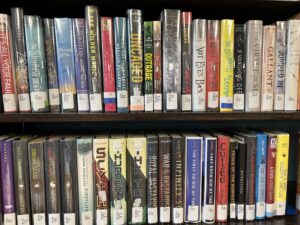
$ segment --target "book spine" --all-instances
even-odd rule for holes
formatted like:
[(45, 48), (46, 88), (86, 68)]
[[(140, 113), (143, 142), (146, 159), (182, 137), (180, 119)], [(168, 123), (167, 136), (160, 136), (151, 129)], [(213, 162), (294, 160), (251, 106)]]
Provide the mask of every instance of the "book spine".
[(206, 54), (207, 56), (206, 49), (206, 20), (195, 19), (193, 22), (193, 29), (192, 52), (192, 111), (195, 112), (202, 111), (206, 111)]
[(48, 82), (48, 89), (49, 97), (50, 111), (53, 112), (59, 112), (60, 110), (60, 101), (61, 101), (59, 93), (58, 74), (57, 67), (56, 52), (55, 41), (54, 20), (52, 19), (44, 19), (43, 22), (44, 27), (45, 47), (45, 52), (47, 68)]
[(234, 54), (234, 20), (221, 20), (221, 27), (220, 50), (220, 112), (229, 112), (233, 111), (233, 84), (234, 62)]
[(144, 74), (145, 80), (145, 111), (148, 112), (153, 112), (154, 108), (154, 104), (153, 93), (154, 93), (153, 86), (153, 38), (153, 22), (151, 21), (145, 21), (144, 24), (144, 66), (145, 70)]
[(260, 111), (260, 106), (261, 84), (262, 62), (262, 50), (263, 28), (263, 22), (259, 20), (251, 20), (246, 23), (246, 40), (245, 47), (246, 61), (245, 65), (246, 69), (246, 86), (245, 107), (245, 111), (250, 112), (256, 112)]
[(87, 46), (87, 54), (88, 68), (89, 90), (89, 94), (90, 112), (103, 112), (102, 97), (102, 82), (101, 65), (100, 42), (99, 21), (99, 17), (98, 8), (95, 6), (86, 6), (85, 9), (86, 32)]
[[(300, 211), (300, 162), (299, 164), (300, 160), (300, 134), (298, 131), (298, 155), (297, 172), (297, 178), (296, 195), (296, 208), (299, 213)], [(275, 172), (275, 161), (274, 163), (274, 174)], [(273, 196), (274, 198), (274, 189), (273, 191)], [(273, 198), (273, 203), (274, 203), (274, 199)], [(276, 142), (277, 144), (277, 140), (276, 138)], [(274, 176), (273, 179), (275, 179)], [(274, 151), (276, 152), (276, 150)], [(276, 155), (276, 153), (274, 154)], [(274, 204), (273, 205), (274, 208)], [(274, 213), (274, 210), (273, 211)]]
[(162, 48), (163, 88), (163, 95), (164, 111), (180, 111), (181, 107), (180, 101), (181, 99), (181, 39), (180, 24), (181, 26), (180, 10), (164, 10), (162, 14)]
[(24, 16), (25, 34), (28, 65), (30, 94), (32, 112), (49, 112), (48, 89), (47, 81), (46, 60), (44, 46), (44, 37), (42, 23), (40, 17), (36, 16)]
[(207, 111), (219, 111), (219, 102), (220, 80), (220, 21), (216, 20), (207, 20), (207, 28), (206, 51), (206, 106)]
[(191, 111), (192, 109), (192, 100), (191, 102), (192, 96), (192, 12), (181, 12), (181, 41), (182, 49), (181, 54), (182, 52), (182, 73), (181, 78), (182, 80), (181, 85), (182, 83), (181, 92), (182, 97), (181, 104), (181, 110), (184, 111)]
[(286, 63), (286, 32), (287, 28), (286, 23), (285, 21), (277, 21), (276, 23), (275, 52), (275, 61), (274, 82), (274, 110), (276, 111), (280, 111), (284, 110), (285, 88)]
[(3, 98), (4, 112), (17, 112), (18, 110), (17, 97), (17, 93), (15, 79), (14, 63), (13, 54), (13, 48), (12, 43), (11, 32), (10, 17), (5, 14), (0, 14), (0, 24), (1, 22), (0, 31), (0, 72), (1, 76), (2, 94)]
[(33, 225), (46, 225), (46, 201), (45, 190), (44, 167), (44, 161), (43, 142), (38, 142), (36, 143), (29, 143), (28, 146), (29, 169), (30, 173), (31, 200), (31, 207), (33, 219)]
[(274, 80), (275, 58), (275, 40), (276, 26), (274, 25), (268, 25), (263, 27), (263, 52), (262, 73), (261, 102), (261, 110), (262, 112), (269, 111), (273, 111), (274, 96), (273, 92), (274, 86)]
[(146, 178), (146, 161), (147, 157), (146, 146), (146, 137), (141, 137), (139, 138), (127, 138), (127, 174), (128, 200), (127, 198), (128, 204), (128, 217), (127, 224), (145, 224), (146, 222)]
[(94, 208), (94, 192), (93, 175), (92, 177), (93, 171), (93, 151), (92, 147), (93, 142), (92, 138), (81, 138), (77, 140), (77, 163), (78, 185), (78, 194), (79, 216), (80, 225), (90, 224), (94, 224), (94, 214), (93, 216)]
[(246, 163), (247, 153), (246, 144), (244, 143), (236, 143), (237, 159), (237, 172), (236, 181), (237, 187), (236, 185), (237, 203), (237, 220), (244, 220), (245, 216), (245, 196), (246, 176)]
[(110, 203), (111, 201), (110, 208), (111, 219), (110, 221), (112, 225), (126, 225), (127, 221), (127, 216), (126, 183), (126, 142), (125, 137), (121, 139), (109, 139), (109, 158), (110, 180), (110, 191), (111, 195)]
[(287, 23), (287, 36), (286, 59), (286, 68), (285, 89), (285, 93), (284, 110), (293, 111), (297, 110), (298, 92), (298, 84), (299, 70), (300, 50), (299, 52), (300, 46), (300, 20), (288, 20)]
[(170, 223), (171, 221), (171, 184), (171, 141), (169, 137), (161, 137), (159, 140), (159, 186), (158, 184), (159, 192), (159, 222), (162, 223)]
[(236, 111), (244, 111), (245, 105), (245, 46), (244, 48), (245, 42), (245, 25), (243, 24), (235, 24), (234, 45), (234, 53), (235, 59), (234, 64), (235, 62), (234, 71), (234, 99), (233, 110)]
[(191, 138), (187, 137), (185, 143), (185, 151), (186, 153), (185, 162), (186, 165), (185, 170), (185, 222), (197, 223), (201, 221), (201, 186), (202, 184), (200, 175), (202, 171), (201, 172), (202, 153), (201, 149), (202, 143), (202, 139), (198, 138)]
[(157, 112), (161, 112), (162, 110), (163, 99), (162, 98), (162, 54), (161, 49), (162, 45), (161, 40), (161, 22), (159, 21), (153, 21), (153, 71), (153, 75), (154, 85), (153, 83), (154, 89), (154, 111)]
[(105, 225), (109, 224), (109, 204), (110, 200), (109, 195), (109, 167), (108, 138), (97, 138), (93, 140), (93, 146), (94, 168), (94, 180), (96, 199), (95, 205), (96, 211), (96, 225)]
[(105, 112), (116, 112), (116, 89), (114, 61), (114, 56), (113, 33), (113, 23), (112, 18), (106, 17), (102, 17), (101, 20), (101, 28), (102, 60), (103, 74), (103, 78), (104, 106)]
[(87, 59), (86, 39), (85, 34), (85, 20), (83, 19), (75, 18), (77, 19), (73, 19), (72, 24), (73, 30), (74, 36), (73, 34), (74, 42), (73, 40), (74, 45), (74, 49), (75, 71), (75, 78), (76, 82), (77, 94), (78, 112), (87, 112), (90, 110), (89, 103), (89, 91), (88, 82)]
[(61, 195), (60, 188), (60, 173), (59, 164), (60, 166), (59, 157), (59, 140), (46, 140), (44, 143), (45, 168), (46, 197), (47, 203), (46, 207), (47, 209), (48, 225), (61, 225), (61, 204), (60, 200), (61, 198), (60, 193)]
[(276, 157), (275, 168), (275, 188), (274, 195), (275, 215), (277, 216), (281, 216), (285, 215), (286, 211), (287, 184), (288, 176), (288, 169), (289, 147), (289, 134), (278, 134), (277, 137)]
[(116, 76), (117, 98), (117, 111), (120, 112), (128, 112), (128, 106), (129, 102), (128, 97), (128, 70), (127, 47), (127, 31), (126, 18), (122, 17), (117, 17), (115, 18), (114, 19), (114, 35), (115, 57)]
[(128, 36), (129, 70), (129, 74), (130, 82), (129, 80), (130, 98), (130, 111), (144, 111), (144, 96), (143, 81), (144, 83), (143, 75), (144, 71), (143, 70), (143, 41), (142, 18), (142, 11), (135, 9), (128, 9), (127, 12), (127, 28)]
[(274, 215), (274, 193), (275, 175), (275, 171), (276, 151), (277, 139), (276, 135), (269, 135), (268, 138), (267, 158), (266, 163), (266, 217), (273, 217)]
[(228, 207), (229, 177), (228, 178), (229, 172), (229, 153), (230, 155), (229, 149), (230, 141), (229, 137), (221, 135), (217, 137), (217, 160), (216, 165), (217, 163), (216, 172), (216, 221), (221, 222), (225, 222), (227, 221)]
[(230, 141), (229, 152), (229, 217), (231, 220), (235, 220), (237, 218), (236, 214), (237, 216), (236, 210), (237, 212), (237, 195), (236, 191), (238, 183), (236, 182), (237, 176), (237, 155), (236, 146), (235, 148), (236, 142), (234, 141)]
[(157, 137), (147, 137), (147, 179), (148, 177), (147, 184), (147, 219), (148, 217), (147, 223), (150, 224), (157, 224), (158, 222), (158, 141)]
[[(0, 111), (1, 113), (4, 112), (3, 99), (3, 95), (1, 90), (0, 93)], [(0, 79), (0, 89), (2, 87), (1, 84), (1, 76)]]
[(24, 14), (22, 8), (12, 8), (11, 11), (12, 35), (13, 39), (14, 51), (15, 51), (14, 56), (15, 68), (16, 84), (18, 96), (18, 103), (20, 112), (31, 112), (30, 98), (29, 93), (28, 71), (27, 64), (26, 49), (25, 42), (24, 25), (23, 20)]

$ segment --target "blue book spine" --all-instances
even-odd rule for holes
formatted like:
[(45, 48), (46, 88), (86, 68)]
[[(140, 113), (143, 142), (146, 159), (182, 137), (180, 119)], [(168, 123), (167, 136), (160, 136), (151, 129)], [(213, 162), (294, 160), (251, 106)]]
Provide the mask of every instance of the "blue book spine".
[(89, 96), (88, 81), (87, 58), (86, 44), (85, 33), (85, 19), (73, 19), (74, 44), (75, 59), (75, 63), (76, 81), (77, 93), (78, 111), (81, 112), (89, 111)]
[(54, 18), (55, 29), (55, 33), (57, 56), (59, 88), (62, 101), (62, 111), (68, 111), (72, 112), (77, 110), (76, 103), (76, 90), (75, 73), (75, 69), (73, 41), (72, 19), (68, 18)]
[(42, 22), (39, 16), (24, 16), (25, 35), (26, 43), (28, 65), (29, 79), (30, 95), (32, 110), (32, 112), (45, 112), (49, 111), (48, 90), (46, 68), (46, 63), (44, 44), (44, 38)]
[(257, 135), (256, 166), (256, 172), (255, 179), (256, 177), (255, 186), (256, 210), (256, 219), (264, 219), (265, 217), (265, 206), (266, 186), (266, 160), (267, 140), (267, 135), (263, 133), (258, 133)]

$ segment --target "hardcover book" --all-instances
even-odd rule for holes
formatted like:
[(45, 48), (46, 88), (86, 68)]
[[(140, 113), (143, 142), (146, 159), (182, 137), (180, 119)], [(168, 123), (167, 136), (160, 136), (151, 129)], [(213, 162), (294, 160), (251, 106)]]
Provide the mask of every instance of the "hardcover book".
[(154, 61), (153, 62), (153, 76), (154, 96), (154, 111), (157, 112), (161, 112), (162, 110), (163, 101), (162, 96), (162, 54), (161, 49), (162, 45), (161, 22), (159, 21), (153, 21), (153, 43), (154, 47), (153, 54)]

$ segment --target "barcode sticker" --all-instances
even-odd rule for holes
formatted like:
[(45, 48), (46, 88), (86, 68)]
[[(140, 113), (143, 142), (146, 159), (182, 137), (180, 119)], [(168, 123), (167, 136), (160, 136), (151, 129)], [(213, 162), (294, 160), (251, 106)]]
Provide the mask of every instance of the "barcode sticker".
[(262, 111), (273, 111), (273, 94), (267, 93), (266, 93), (262, 95), (262, 108), (261, 106)]
[(33, 217), (33, 224), (36, 225), (46, 225), (46, 217), (45, 213), (37, 213), (39, 214), (34, 214)]
[(263, 202), (257, 202), (256, 205), (256, 211), (255, 209), (256, 213), (256, 217), (261, 218), (261, 217), (265, 217), (265, 203)]
[(236, 204), (232, 203), (230, 205), (230, 219), (236, 219)]
[(152, 224), (156, 223), (154, 224), (158, 223), (158, 209), (156, 208), (148, 208), (148, 224)]
[(102, 105), (102, 98), (101, 94), (90, 94), (90, 110), (91, 112), (95, 112), (102, 111), (103, 110)]
[[(296, 196), (296, 207), (299, 212), (300, 210), (300, 196), (298, 193)], [(268, 205), (272, 205), (272, 207), (274, 207), (273, 204), (267, 204), (267, 206), (268, 208)]]
[(76, 213), (65, 213), (64, 216), (64, 225), (76, 225), (75, 214)]
[(14, 213), (5, 213), (4, 216), (4, 225), (16, 225), (16, 214)]
[(30, 103), (30, 98), (28, 93), (24, 93), (26, 94), (18, 94), (19, 106), (20, 112), (27, 112), (31, 110)]
[(4, 111), (7, 112), (16, 112), (17, 110), (17, 108), (15, 96), (14, 94), (3, 94), (3, 99)]
[(37, 111), (41, 109), (45, 109), (47, 101), (47, 94), (46, 92), (38, 91), (36, 92), (31, 92), (30, 96), (31, 98), (32, 107), (32, 111)]
[(89, 100), (88, 93), (77, 93), (78, 107), (78, 111), (89, 111)]
[(193, 96), (192, 106), (192, 110), (195, 111), (205, 111), (206, 109), (206, 102), (205, 95), (201, 94), (196, 95), (198, 96)]
[(81, 215), (81, 225), (93, 225), (93, 212), (91, 211), (85, 211), (87, 212), (82, 212)]
[(128, 106), (128, 92), (124, 90), (125, 91), (117, 91), (117, 107), (120, 108), (127, 108)]
[(55, 106), (59, 105), (59, 89), (49, 89), (49, 102), (51, 106)]
[(212, 108), (213, 109), (218, 108), (218, 98), (219, 100), (218, 92), (208, 92), (208, 108)]
[(167, 93), (166, 96), (167, 100), (166, 98), (166, 109), (169, 110), (178, 110), (178, 104), (177, 93)]
[(286, 202), (278, 202), (276, 203), (275, 214), (277, 216), (281, 216), (285, 215), (286, 207)]
[(260, 107), (260, 93), (257, 91), (253, 91), (255, 92), (249, 92), (248, 100), (249, 104), (248, 107), (249, 105), (249, 109), (256, 109)]
[(170, 207), (160, 207), (160, 223), (169, 223), (170, 221), (170, 216), (171, 210), (170, 212)]
[(146, 94), (145, 97), (145, 111), (148, 112), (152, 112), (153, 110), (154, 105), (153, 104), (153, 95), (151, 94)]
[(173, 208), (173, 221), (171, 221), (175, 224), (182, 224), (183, 222), (183, 208)]
[(48, 225), (60, 225), (60, 214), (58, 213), (54, 213), (56, 214), (52, 213), (49, 213), (48, 216)]
[(244, 110), (244, 94), (234, 94), (234, 102), (233, 106), (234, 110)]
[(62, 95), (62, 106), (63, 110), (72, 109), (74, 109), (75, 105), (74, 104), (74, 96), (72, 92), (63, 92)]
[(244, 205), (239, 204), (237, 207), (237, 219), (240, 220), (244, 220)]
[(162, 94), (154, 94), (154, 110), (161, 111), (162, 109)]
[(186, 95), (182, 95), (182, 111), (191, 111), (191, 94), (184, 94)]
[(274, 110), (284, 110), (284, 94), (275, 94), (274, 105)]
[(115, 208), (113, 211), (113, 220), (114, 220), (112, 224), (119, 225), (123, 225), (125, 222), (124, 217), (124, 213), (123, 209), (119, 209)]
[(246, 205), (246, 210), (245, 214), (246, 214), (245, 216), (247, 221), (253, 221), (255, 218), (255, 205)]
[[(273, 217), (274, 215), (274, 204), (266, 204), (266, 216), (269, 217)], [(300, 197), (298, 196), (297, 195), (296, 202), (296, 207), (299, 211), (299, 202), (297, 202), (297, 199)]]
[(227, 205), (217, 205), (217, 220), (220, 221), (226, 221), (227, 219), (227, 214), (228, 210), (227, 209)]
[(25, 214), (23, 215), (17, 215), (17, 224), (20, 225), (30, 225), (30, 223), (29, 214)]
[(203, 221), (207, 223), (213, 223), (215, 220), (215, 206), (213, 205), (206, 205), (205, 207), (204, 205), (203, 216)]
[(130, 96), (130, 110), (133, 111), (143, 111), (144, 109), (144, 96)]
[(135, 223), (141, 223), (143, 220), (143, 208), (141, 207), (133, 207), (132, 210), (132, 222)]
[(96, 211), (96, 225), (107, 225), (108, 223), (108, 214), (107, 209), (99, 209), (97, 210)]

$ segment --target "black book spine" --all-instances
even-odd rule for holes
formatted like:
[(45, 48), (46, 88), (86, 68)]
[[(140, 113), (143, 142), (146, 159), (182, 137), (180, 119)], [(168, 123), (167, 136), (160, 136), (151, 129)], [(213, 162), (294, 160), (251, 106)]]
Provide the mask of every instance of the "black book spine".
[[(0, 113), (4, 112), (3, 99), (2, 90), (0, 93)], [(0, 81), (0, 87), (2, 87), (1, 84), (1, 78)]]
[(229, 213), (230, 219), (236, 219), (236, 183), (237, 163), (237, 159), (236, 142), (234, 141), (230, 141), (229, 151)]
[(244, 143), (236, 143), (236, 148), (237, 158), (236, 162), (237, 162), (236, 186), (236, 196), (237, 202), (236, 200), (237, 208), (237, 218), (238, 220), (242, 220), (244, 219), (245, 199), (245, 191), (246, 171), (246, 144)]

